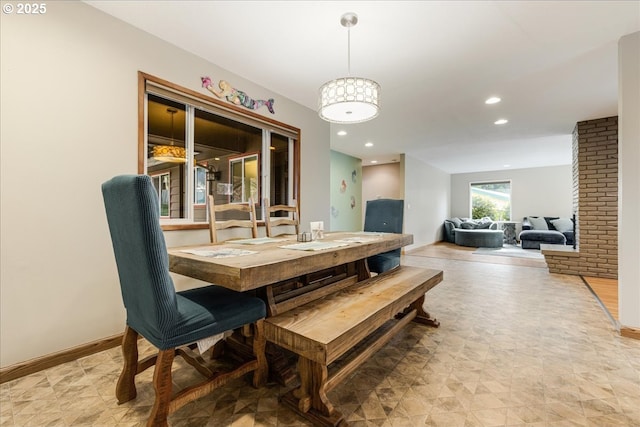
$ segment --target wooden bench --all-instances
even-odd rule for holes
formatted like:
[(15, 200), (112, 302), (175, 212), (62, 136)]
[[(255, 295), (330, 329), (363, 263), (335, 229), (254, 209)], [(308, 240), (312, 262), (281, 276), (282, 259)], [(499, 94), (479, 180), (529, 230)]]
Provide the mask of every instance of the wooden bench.
[[(283, 402), (316, 425), (323, 426), (346, 426), (347, 422), (341, 413), (335, 409), (327, 397), (327, 393), (348, 376), (360, 365), (384, 345), (403, 327), (413, 320), (433, 325), (434, 320), (423, 309), (425, 293), (443, 280), (443, 271), (404, 266), (367, 279), (348, 287), (265, 320), (265, 333), (267, 340), (297, 354), (300, 386), (282, 397)], [(358, 342), (357, 350), (350, 352)], [(347, 360), (338, 360), (344, 355)]]

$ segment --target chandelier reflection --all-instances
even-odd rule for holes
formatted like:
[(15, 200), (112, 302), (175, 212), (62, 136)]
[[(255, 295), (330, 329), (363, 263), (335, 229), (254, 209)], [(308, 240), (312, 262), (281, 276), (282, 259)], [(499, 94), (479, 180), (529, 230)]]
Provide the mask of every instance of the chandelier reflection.
[(160, 162), (181, 163), (187, 163), (186, 149), (183, 147), (174, 145), (174, 116), (178, 110), (174, 108), (167, 108), (167, 112), (171, 115), (171, 138), (170, 145), (157, 145), (152, 148), (152, 158)]

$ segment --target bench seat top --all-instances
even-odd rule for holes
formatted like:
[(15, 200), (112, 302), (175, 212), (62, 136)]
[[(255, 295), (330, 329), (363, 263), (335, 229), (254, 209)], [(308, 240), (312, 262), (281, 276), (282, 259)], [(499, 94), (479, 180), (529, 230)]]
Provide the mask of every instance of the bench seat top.
[(265, 335), (268, 340), (308, 359), (327, 365), (337, 359), (344, 353), (422, 296), (430, 289), (442, 281), (443, 271), (407, 266), (402, 266), (391, 271), (369, 278), (340, 291), (265, 320)]

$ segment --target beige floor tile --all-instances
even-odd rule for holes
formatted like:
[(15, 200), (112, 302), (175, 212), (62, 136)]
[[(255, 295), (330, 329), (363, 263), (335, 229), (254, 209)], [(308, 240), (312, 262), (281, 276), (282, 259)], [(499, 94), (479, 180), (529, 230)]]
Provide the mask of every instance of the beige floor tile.
[[(352, 427), (414, 427), (437, 426), (451, 427), (518, 426), (536, 427), (577, 426), (640, 426), (640, 341), (620, 337), (578, 277), (549, 274), (546, 269), (409, 255), (403, 258), (404, 264), (444, 269), (445, 280), (427, 294), (426, 308), (442, 322), (438, 329), (412, 323), (328, 395), (336, 409), (342, 412)], [(137, 377), (138, 398), (122, 405), (117, 404), (114, 393), (122, 362), (120, 350), (115, 348), (0, 385), (0, 427), (59, 426), (92, 426), (144, 427), (153, 403), (152, 369)], [(312, 424), (280, 404), (279, 397), (290, 389), (274, 384), (256, 390), (243, 379), (238, 379), (227, 386), (183, 407), (169, 418), (171, 426), (260, 427), (303, 427)], [(173, 378), (178, 387), (200, 378), (187, 364), (179, 362)], [(141, 340), (141, 355), (152, 354), (153, 347)]]

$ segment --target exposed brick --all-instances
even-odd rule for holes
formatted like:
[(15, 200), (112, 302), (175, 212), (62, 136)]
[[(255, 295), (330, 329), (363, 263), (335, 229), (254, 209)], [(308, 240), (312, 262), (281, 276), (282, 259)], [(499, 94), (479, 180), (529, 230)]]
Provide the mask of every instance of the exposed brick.
[[(589, 135), (588, 137), (587, 135), (586, 141), (591, 143), (607, 141), (607, 137), (605, 136), (599, 136), (599, 134), (591, 134), (594, 136)], [(603, 132), (607, 128), (597, 128), (599, 129)], [(591, 150), (596, 151), (592, 148), (594, 147), (589, 147), (588, 150)]]
[(584, 121), (586, 122), (578, 122), (575, 129), (574, 128), (574, 133), (577, 134), (578, 129), (583, 130), (581, 131), (586, 131), (590, 129), (592, 129), (596, 127), (596, 124), (591, 122), (592, 123), (588, 122)]
[(574, 127), (572, 142), (573, 164), (572, 168), (573, 186), (573, 208), (577, 217), (576, 232), (577, 246), (580, 253), (580, 257), (555, 257), (547, 259), (550, 271), (567, 274), (580, 274), (617, 279), (618, 233), (618, 117), (614, 116), (579, 122)]
[(617, 146), (612, 147), (610, 146), (615, 144), (606, 144), (608, 145), (602, 147), (598, 147), (598, 155), (606, 155), (608, 159), (609, 158), (616, 158), (617, 156)]
[(611, 129), (611, 127), (607, 127), (608, 130), (601, 132), (597, 133), (602, 136), (605, 135), (611, 135), (617, 137), (618, 132), (617, 131), (617, 127), (614, 128), (616, 129)]

